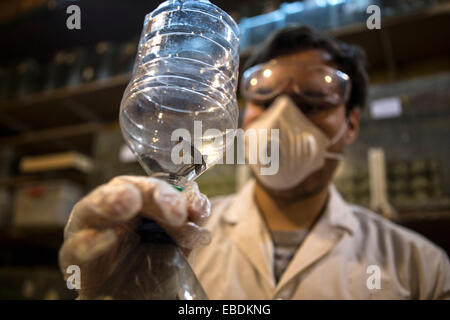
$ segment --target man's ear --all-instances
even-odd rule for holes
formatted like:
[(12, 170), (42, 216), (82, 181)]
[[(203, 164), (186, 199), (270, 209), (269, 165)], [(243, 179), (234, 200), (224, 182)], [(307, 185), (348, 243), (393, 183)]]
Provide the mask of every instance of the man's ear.
[(345, 136), (345, 145), (350, 145), (355, 141), (358, 136), (359, 132), (360, 118), (360, 110), (359, 108), (355, 108), (349, 112), (347, 119), (348, 121), (348, 125), (347, 130)]

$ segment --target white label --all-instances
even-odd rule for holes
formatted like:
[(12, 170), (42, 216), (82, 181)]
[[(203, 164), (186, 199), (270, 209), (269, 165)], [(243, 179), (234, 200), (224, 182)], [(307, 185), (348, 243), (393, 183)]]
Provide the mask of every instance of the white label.
[(401, 100), (397, 97), (388, 97), (390, 98), (385, 98), (373, 100), (370, 107), (371, 117), (375, 119), (390, 118), (397, 117), (402, 114), (402, 109)]

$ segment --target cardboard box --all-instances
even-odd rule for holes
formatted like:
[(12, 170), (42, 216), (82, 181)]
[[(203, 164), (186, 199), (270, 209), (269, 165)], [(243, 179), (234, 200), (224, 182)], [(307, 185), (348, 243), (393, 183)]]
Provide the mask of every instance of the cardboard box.
[(82, 196), (82, 191), (80, 187), (68, 181), (48, 181), (50, 182), (38, 183), (29, 185), (16, 190), (14, 198), (14, 206), (13, 225), (18, 227), (43, 226), (64, 226), (74, 205)]

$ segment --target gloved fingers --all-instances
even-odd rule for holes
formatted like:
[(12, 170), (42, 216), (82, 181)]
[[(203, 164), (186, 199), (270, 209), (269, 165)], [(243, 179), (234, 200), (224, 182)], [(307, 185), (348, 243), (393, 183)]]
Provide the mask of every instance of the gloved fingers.
[(208, 219), (210, 215), (211, 211), (211, 205), (209, 200), (206, 195), (202, 194), (199, 190), (197, 183), (193, 182), (189, 182), (183, 191), (183, 193), (187, 201), (188, 207), (188, 214), (189, 220), (193, 222), (199, 226), (204, 226)]
[(130, 176), (121, 176), (113, 179), (109, 184), (114, 185), (125, 183), (131, 183), (140, 191), (142, 200), (141, 215), (145, 217), (156, 221), (157, 223), (172, 226), (180, 226), (187, 220), (188, 212), (187, 202), (183, 194), (164, 181), (150, 177)]
[(111, 229), (101, 231), (94, 229), (84, 229), (74, 234), (64, 242), (62, 247), (59, 252), (59, 264), (64, 274), (66, 274), (66, 270), (69, 265), (75, 265), (80, 266), (85, 265), (97, 259), (106, 253), (111, 251), (117, 245), (118, 241), (116, 233)]
[(162, 226), (179, 246), (186, 249), (193, 249), (202, 246), (208, 245), (211, 241), (211, 234), (209, 230), (205, 228), (199, 226), (192, 222), (188, 222), (180, 227)]
[(113, 226), (130, 220), (137, 215), (142, 206), (142, 198), (139, 189), (130, 183), (124, 183), (113, 185), (102, 185), (94, 190), (76, 204), (72, 211), (65, 229), (65, 236), (66, 238), (82, 229), (87, 229), (91, 228), (100, 229), (108, 228)]

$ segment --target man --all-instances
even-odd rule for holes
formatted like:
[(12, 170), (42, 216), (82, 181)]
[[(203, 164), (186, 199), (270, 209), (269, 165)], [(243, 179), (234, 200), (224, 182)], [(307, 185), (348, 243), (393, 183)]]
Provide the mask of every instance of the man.
[[(251, 165), (255, 177), (237, 194), (212, 200), (212, 215), (207, 222), (210, 204), (193, 183), (182, 193), (177, 192), (165, 183), (144, 177), (119, 177), (95, 190), (76, 205), (66, 228), (66, 240), (60, 252), (60, 263), (63, 271), (68, 264), (79, 264), (87, 277), (90, 287), (101, 286), (109, 276), (120, 271), (121, 260), (138, 245), (134, 231), (141, 216), (156, 220), (183, 248), (210, 299), (441, 299), (450, 297), (450, 263), (445, 253), (420, 235), (396, 225), (365, 209), (347, 204), (330, 182), (343, 152), (358, 136), (360, 110), (364, 105), (367, 89), (364, 55), (358, 48), (341, 43), (308, 27), (291, 27), (276, 32), (250, 60), (242, 81), (242, 92), (247, 99), (243, 128), (266, 129), (279, 129), (279, 141), (280, 155), (279, 172), (274, 175), (260, 175), (261, 164)], [(80, 297), (96, 297), (82, 288)], [(103, 271), (103, 278), (93, 271), (100, 266)]]

